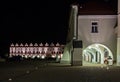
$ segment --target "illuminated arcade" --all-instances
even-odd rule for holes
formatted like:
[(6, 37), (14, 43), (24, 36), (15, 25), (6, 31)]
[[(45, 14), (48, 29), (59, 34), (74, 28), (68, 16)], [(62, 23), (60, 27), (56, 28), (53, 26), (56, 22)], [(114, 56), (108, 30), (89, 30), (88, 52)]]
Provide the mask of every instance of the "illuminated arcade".
[(114, 60), (113, 57), (113, 56), (112, 52), (109, 50), (110, 49), (105, 46), (101, 44), (93, 44), (87, 47), (87, 48), (83, 50), (83, 58), (84, 62), (96, 63), (101, 64), (107, 63), (107, 59), (110, 58)]
[(18, 43), (14, 44), (12, 43), (10, 46), (9, 56), (10, 58), (16, 56), (21, 56), (23, 58), (34, 58), (32, 59), (36, 58), (45, 59), (46, 57), (57, 58), (61, 59), (63, 53), (64, 45), (60, 45), (59, 43), (55, 44), (51, 43), (50, 46), (48, 43), (44, 44), (40, 43), (40, 44), (35, 43), (35, 44), (30, 43), (29, 46), (26, 42), (26, 44), (22, 44), (21, 42), (20, 46)]

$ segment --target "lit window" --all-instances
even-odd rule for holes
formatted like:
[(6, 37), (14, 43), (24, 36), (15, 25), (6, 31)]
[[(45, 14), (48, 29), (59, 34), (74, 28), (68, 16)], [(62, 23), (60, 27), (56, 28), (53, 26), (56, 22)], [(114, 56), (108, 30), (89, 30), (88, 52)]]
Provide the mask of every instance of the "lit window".
[(91, 32), (94, 33), (98, 33), (98, 21), (92, 21), (92, 28)]

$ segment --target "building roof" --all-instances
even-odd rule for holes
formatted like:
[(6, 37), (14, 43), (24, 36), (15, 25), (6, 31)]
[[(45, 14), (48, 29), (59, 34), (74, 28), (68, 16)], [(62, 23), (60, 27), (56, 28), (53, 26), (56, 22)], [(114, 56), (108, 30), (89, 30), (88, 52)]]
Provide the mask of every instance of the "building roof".
[(83, 3), (79, 3), (77, 4), (79, 8), (78, 9), (78, 14), (81, 15), (117, 15), (117, 0), (87, 0), (87, 1)]

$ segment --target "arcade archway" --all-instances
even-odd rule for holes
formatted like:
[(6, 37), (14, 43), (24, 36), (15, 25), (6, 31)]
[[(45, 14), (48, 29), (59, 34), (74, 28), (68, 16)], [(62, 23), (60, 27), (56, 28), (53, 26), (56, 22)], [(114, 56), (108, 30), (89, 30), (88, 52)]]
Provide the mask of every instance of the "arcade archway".
[(99, 65), (107, 63), (105, 61), (109, 60), (107, 59), (110, 58), (113, 60), (113, 55), (110, 49), (104, 45), (100, 44), (93, 44), (89, 46), (83, 50), (83, 65), (89, 64), (93, 65), (97, 64), (96, 65), (100, 64)]

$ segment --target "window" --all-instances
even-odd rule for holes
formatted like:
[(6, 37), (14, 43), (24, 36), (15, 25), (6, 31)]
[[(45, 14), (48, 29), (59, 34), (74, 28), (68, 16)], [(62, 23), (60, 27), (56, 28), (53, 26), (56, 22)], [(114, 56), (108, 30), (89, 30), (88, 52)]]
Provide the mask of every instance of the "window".
[(94, 33), (98, 33), (98, 21), (92, 21), (92, 31), (90, 32)]

